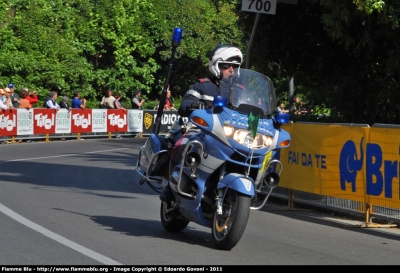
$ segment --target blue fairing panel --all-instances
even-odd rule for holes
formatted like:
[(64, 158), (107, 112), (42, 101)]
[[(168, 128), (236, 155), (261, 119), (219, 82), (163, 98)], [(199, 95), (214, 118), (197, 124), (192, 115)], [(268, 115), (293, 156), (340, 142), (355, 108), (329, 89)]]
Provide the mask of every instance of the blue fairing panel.
[(217, 188), (218, 189), (228, 187), (251, 197), (253, 197), (255, 194), (254, 181), (249, 177), (247, 177), (243, 176), (245, 175), (232, 173), (227, 175), (218, 183)]

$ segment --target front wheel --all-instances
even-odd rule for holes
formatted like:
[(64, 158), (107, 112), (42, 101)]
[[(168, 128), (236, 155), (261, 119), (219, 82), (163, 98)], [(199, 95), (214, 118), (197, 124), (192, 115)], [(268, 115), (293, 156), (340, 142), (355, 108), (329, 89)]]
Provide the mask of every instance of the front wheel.
[(215, 245), (218, 249), (226, 250), (230, 250), (238, 243), (242, 236), (246, 227), (248, 220), (250, 212), (250, 208), (251, 198), (242, 194), (241, 194), (234, 190), (228, 189), (223, 201), (222, 208), (222, 215), (218, 215), (215, 211), (214, 215), (212, 231), (212, 238)]
[(161, 202), (160, 215), (162, 224), (166, 230), (174, 232), (179, 232), (183, 230), (189, 224), (189, 220), (181, 219), (178, 217), (182, 217), (175, 207), (169, 203), (163, 201)]

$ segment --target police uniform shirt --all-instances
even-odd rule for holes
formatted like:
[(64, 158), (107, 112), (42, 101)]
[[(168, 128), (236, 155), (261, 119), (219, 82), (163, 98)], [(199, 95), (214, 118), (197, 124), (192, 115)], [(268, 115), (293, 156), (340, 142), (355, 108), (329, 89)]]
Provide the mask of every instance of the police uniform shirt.
[(207, 109), (212, 108), (213, 104), (214, 96), (219, 94), (219, 89), (217, 84), (208, 78), (200, 78), (192, 87), (183, 97), (182, 102), (178, 110), (178, 114), (183, 117), (187, 117), (190, 116), (192, 103), (199, 101), (202, 101)]

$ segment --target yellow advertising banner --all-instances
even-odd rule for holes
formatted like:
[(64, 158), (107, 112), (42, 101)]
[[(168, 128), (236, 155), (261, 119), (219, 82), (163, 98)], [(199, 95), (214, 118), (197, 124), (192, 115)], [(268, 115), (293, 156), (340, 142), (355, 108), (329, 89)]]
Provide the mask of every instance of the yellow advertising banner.
[(376, 205), (393, 208), (400, 208), (399, 173), (400, 143), (400, 128), (376, 128), (372, 127), (370, 130), (369, 140), (366, 147), (365, 169), (366, 177), (366, 193), (369, 199), (369, 203)]
[(280, 158), (283, 165), (283, 171), (281, 175), (281, 181), (279, 186), (300, 191), (366, 203), (394, 208), (400, 208), (399, 178), (400, 138), (400, 129), (380, 128), (371, 128), (366, 125), (359, 125), (304, 123), (285, 124), (283, 128), (291, 133), (291, 143), (289, 148), (280, 150)]
[[(293, 123), (291, 130), (291, 144), (289, 148), (281, 151), (284, 170), (282, 173), (281, 186), (301, 191), (363, 202), (365, 201), (364, 185), (365, 177), (361, 171), (363, 162), (360, 162), (360, 142), (367, 133), (368, 127), (317, 124), (305, 123)], [(354, 141), (352, 148), (348, 151), (348, 155), (346, 161), (350, 167), (346, 166), (345, 174), (341, 178), (340, 171), (340, 159), (343, 148), (345, 144), (349, 139)], [(347, 179), (351, 183), (343, 182)]]

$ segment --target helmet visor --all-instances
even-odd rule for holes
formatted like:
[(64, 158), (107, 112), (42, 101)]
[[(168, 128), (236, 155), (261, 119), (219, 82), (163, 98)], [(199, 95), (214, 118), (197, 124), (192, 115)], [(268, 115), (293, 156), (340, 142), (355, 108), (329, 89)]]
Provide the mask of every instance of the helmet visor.
[(236, 63), (229, 63), (223, 62), (225, 63), (220, 63), (220, 69), (229, 69), (231, 66), (233, 69), (241, 67), (240, 66), (240, 64)]

